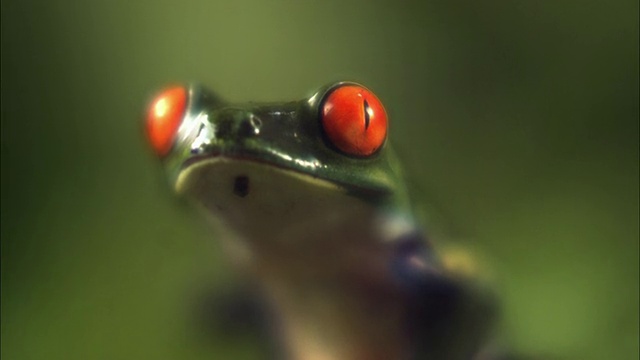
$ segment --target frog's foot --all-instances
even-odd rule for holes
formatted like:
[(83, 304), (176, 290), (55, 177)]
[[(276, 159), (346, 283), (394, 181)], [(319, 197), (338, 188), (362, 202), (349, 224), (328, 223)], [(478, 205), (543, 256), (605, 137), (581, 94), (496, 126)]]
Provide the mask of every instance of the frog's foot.
[(208, 338), (213, 335), (217, 338), (227, 338), (235, 343), (242, 342), (257, 344), (264, 350), (265, 359), (281, 359), (283, 354), (274, 336), (276, 323), (268, 305), (261, 294), (248, 286), (237, 286), (228, 288), (212, 287), (205, 291), (200, 291), (196, 296), (194, 318), (195, 326), (201, 334)]
[(441, 259), (442, 266), (447, 273), (458, 278), (465, 279), (491, 279), (491, 269), (487, 266), (487, 262), (482, 260), (483, 257), (475, 250), (454, 245), (448, 245), (439, 248), (439, 252)]

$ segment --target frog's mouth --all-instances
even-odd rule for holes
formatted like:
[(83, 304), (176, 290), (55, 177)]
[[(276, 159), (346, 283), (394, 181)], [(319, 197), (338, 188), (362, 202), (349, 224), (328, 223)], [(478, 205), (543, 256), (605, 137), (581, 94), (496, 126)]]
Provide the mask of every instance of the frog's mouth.
[(330, 181), (288, 169), (284, 169), (262, 162), (247, 160), (238, 160), (225, 157), (211, 157), (191, 164), (179, 173), (175, 185), (176, 192), (200, 205), (209, 212), (249, 238), (260, 238), (276, 236), (280, 238), (306, 238), (315, 229), (324, 229), (325, 236), (330, 238), (336, 234), (329, 232), (337, 229), (352, 229), (354, 224), (363, 224), (377, 214), (378, 207), (373, 203), (373, 199), (354, 196), (348, 189)]
[(260, 196), (265, 193), (279, 192), (279, 196), (285, 195), (303, 197), (308, 194), (315, 193), (317, 189), (323, 189), (344, 194), (364, 194), (368, 193), (370, 197), (377, 197), (386, 193), (375, 189), (361, 188), (324, 179), (316, 176), (280, 166), (270, 162), (260, 161), (249, 158), (236, 158), (224, 156), (210, 156), (194, 162), (189, 162), (178, 174), (175, 184), (175, 188), (178, 193), (189, 193), (195, 189), (217, 194), (216, 197), (225, 194), (231, 194), (237, 198), (245, 198), (255, 196)]
[[(234, 151), (212, 151), (207, 154), (192, 156), (185, 161), (179, 168), (175, 182), (176, 189), (180, 188), (179, 183), (190, 176), (192, 170), (201, 166), (216, 166), (222, 163), (230, 165), (237, 164), (253, 164), (261, 168), (270, 168), (302, 180), (313, 183), (317, 186), (340, 189), (345, 193), (365, 201), (372, 202), (383, 201), (393, 195), (392, 189), (384, 182), (369, 179), (365, 176), (344, 180), (332, 176), (335, 172), (320, 164), (307, 161), (296, 160), (277, 153), (268, 153), (252, 151), (248, 148)], [(233, 182), (231, 186), (232, 193), (241, 198), (245, 197), (254, 190), (252, 185), (258, 177), (262, 180), (262, 174), (257, 175), (239, 171), (233, 175)], [(307, 167), (295, 166), (300, 162), (304, 162)]]

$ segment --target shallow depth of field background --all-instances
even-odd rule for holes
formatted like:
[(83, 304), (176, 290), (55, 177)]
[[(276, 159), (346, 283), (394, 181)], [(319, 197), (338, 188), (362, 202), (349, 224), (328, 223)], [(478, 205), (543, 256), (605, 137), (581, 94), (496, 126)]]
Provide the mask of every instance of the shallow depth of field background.
[(377, 1), (191, 1), (1, 1), (1, 162), (2, 166), (1, 247), (1, 355), (3, 359), (174, 359), (253, 358), (256, 350), (250, 343), (201, 338), (188, 322), (190, 292), (206, 283), (224, 283), (231, 275), (208, 228), (168, 192), (159, 168), (143, 140), (141, 118), (150, 96), (167, 83), (190, 81), (205, 83), (231, 101), (277, 101), (304, 98), (320, 86), (338, 80), (356, 80), (370, 87), (382, 99), (390, 115), (391, 139), (402, 158), (416, 202), (427, 211), (434, 234), (453, 243), (472, 246), (489, 263), (505, 303), (500, 337), (520, 352), (574, 359), (630, 359), (638, 357), (638, 6), (636, 1)]

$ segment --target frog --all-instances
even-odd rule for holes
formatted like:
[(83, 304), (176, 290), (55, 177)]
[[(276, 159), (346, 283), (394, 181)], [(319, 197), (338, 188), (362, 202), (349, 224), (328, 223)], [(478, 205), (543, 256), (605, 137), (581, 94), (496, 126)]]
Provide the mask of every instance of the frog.
[(416, 217), (399, 159), (389, 141), (389, 115), (381, 101), (370, 89), (356, 82), (340, 81), (322, 87), (300, 101), (231, 103), (201, 84), (169, 85), (151, 99), (145, 121), (145, 134), (150, 147), (162, 166), (173, 192), (193, 204), (219, 231), (215, 238), (222, 243), (235, 269), (249, 278), (268, 305), (274, 325), (270, 328), (282, 359), (469, 359), (481, 356), (496, 317), (496, 302), (493, 296), (470, 277), (451, 270)]

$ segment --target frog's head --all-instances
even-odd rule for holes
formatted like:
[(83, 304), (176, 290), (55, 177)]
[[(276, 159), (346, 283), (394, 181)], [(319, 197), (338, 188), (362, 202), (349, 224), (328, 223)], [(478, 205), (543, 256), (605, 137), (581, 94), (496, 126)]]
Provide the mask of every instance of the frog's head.
[(151, 105), (147, 119), (147, 134), (153, 148), (166, 167), (170, 180), (176, 191), (198, 202), (237, 232), (248, 237), (299, 237), (319, 229), (342, 228), (358, 229), (353, 223), (363, 222), (362, 229), (369, 227), (371, 219), (382, 209), (394, 210), (407, 205), (406, 194), (402, 184), (400, 171), (387, 143), (388, 121), (386, 112), (381, 102), (370, 90), (356, 83), (342, 82), (322, 88), (307, 99), (292, 102), (260, 104), (256, 103), (236, 104), (226, 102), (212, 92), (200, 86), (177, 86), (163, 91)]

